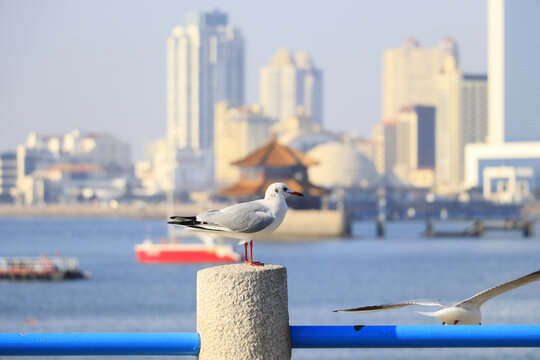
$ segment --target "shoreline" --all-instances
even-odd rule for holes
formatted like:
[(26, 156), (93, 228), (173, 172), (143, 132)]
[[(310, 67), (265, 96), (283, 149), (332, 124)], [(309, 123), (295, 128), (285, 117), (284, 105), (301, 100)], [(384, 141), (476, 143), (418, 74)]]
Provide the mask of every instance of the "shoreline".
[[(141, 220), (161, 220), (165, 221), (168, 217), (169, 210), (167, 204), (144, 204), (122, 205), (115, 207), (108, 207), (76, 204), (71, 205), (24, 206), (0, 205), (0, 217), (49, 217), (82, 218), (121, 218)], [(315, 238), (319, 239), (326, 238), (348, 238), (350, 230), (344, 212), (332, 210), (296, 210), (290, 209), (282, 225), (273, 233), (266, 237), (273, 240), (281, 238), (296, 239)], [(219, 208), (227, 205), (221, 203), (217, 206), (206, 206), (194, 204), (175, 204), (174, 213), (181, 215), (193, 215), (212, 208)]]
[[(116, 207), (108, 207), (92, 205), (78, 204), (73, 205), (57, 205), (35, 206), (0, 205), (0, 217), (107, 217), (120, 218), (143, 219), (166, 219), (168, 214), (168, 207), (165, 205), (144, 204), (124, 205), (120, 205)], [(179, 205), (175, 207), (175, 212), (180, 213), (197, 213), (203, 210), (203, 207), (199, 205)]]

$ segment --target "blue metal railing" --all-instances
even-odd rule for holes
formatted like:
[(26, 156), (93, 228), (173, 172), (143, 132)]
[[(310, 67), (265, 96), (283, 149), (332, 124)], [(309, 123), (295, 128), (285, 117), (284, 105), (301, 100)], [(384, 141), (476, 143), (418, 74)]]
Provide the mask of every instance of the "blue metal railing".
[(436, 325), (432, 326), (418, 325), (394, 326), (363, 326), (291, 326), (291, 339), (293, 348), (409, 348), (457, 347), (540, 347), (540, 325), (468, 325), (448, 326)]
[(25, 333), (0, 333), (0, 356), (15, 355), (105, 355), (197, 355), (200, 350), (200, 336), (196, 333)]
[[(412, 325), (400, 326), (363, 326), (290, 326), (292, 348), (391, 348), (464, 347), (540, 347), (540, 325), (503, 325), (417, 326)], [(198, 355), (200, 348), (200, 336), (195, 333), (25, 333), (0, 333), (0, 356), (15, 355), (33, 355), (38, 356), (55, 355)]]

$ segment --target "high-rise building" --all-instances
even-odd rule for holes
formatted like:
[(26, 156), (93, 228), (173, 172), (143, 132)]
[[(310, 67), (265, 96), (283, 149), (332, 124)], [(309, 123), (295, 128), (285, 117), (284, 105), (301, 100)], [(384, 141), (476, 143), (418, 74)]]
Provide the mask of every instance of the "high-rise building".
[(315, 124), (322, 125), (323, 121), (323, 94), (322, 71), (316, 68), (308, 53), (304, 50), (299, 51), (293, 56), (289, 49), (283, 48), (278, 51), (271, 61), (270, 65), (262, 67), (260, 73), (260, 99), (264, 114), (282, 122), (297, 114), (299, 106), (303, 109), (303, 114), (310, 116)]
[(379, 175), (383, 175), (385, 172), (385, 150), (384, 131), (384, 127), (382, 123), (378, 123), (373, 127), (371, 136), (373, 143), (374, 149), (374, 153), (373, 160), (377, 171)]
[(222, 187), (229, 186), (240, 180), (240, 169), (231, 163), (242, 158), (269, 141), (271, 136), (270, 129), (275, 121), (262, 114), (260, 105), (232, 107), (226, 102), (216, 103), (215, 118), (215, 182), (218, 187)]
[(540, 92), (540, 72), (537, 67), (540, 61), (540, 2), (535, 0), (490, 0), (488, 10), (488, 70), (490, 79), (489, 84), (489, 143), (496, 144), (506, 142), (517, 142), (540, 141), (540, 124), (539, 120), (540, 108), (539, 96)]
[(244, 40), (240, 31), (228, 25), (228, 18), (225, 13), (216, 10), (208, 12), (195, 12), (187, 14), (185, 26), (176, 26), (167, 42), (167, 139), (176, 149), (211, 150), (213, 146), (214, 134), (214, 104), (220, 101), (229, 101), (235, 104), (242, 104), (244, 100)]
[(397, 126), (398, 122), (395, 120), (388, 120), (383, 122), (384, 134), (384, 173), (388, 175), (393, 171), (397, 161)]
[(498, 201), (509, 202), (519, 202), (540, 191), (540, 130), (538, 118), (540, 111), (540, 73), (537, 66), (540, 61), (540, 23), (537, 19), (540, 15), (540, 2), (533, 0), (490, 0), (488, 4), (488, 72), (489, 76), (488, 107), (488, 144), (470, 144), (466, 145), (465, 166), (465, 186), (469, 188), (477, 187), (482, 189), (485, 196)]
[(464, 75), (462, 71), (452, 58), (447, 58), (444, 65), (436, 79), (437, 86), (436, 90), (437, 102), (435, 143), (436, 143), (435, 177), (436, 185), (435, 189), (437, 193), (442, 194), (458, 193), (464, 189), (464, 160), (465, 146), (470, 143), (480, 143), (486, 141), (487, 129), (487, 77), (483, 75)]
[[(417, 187), (430, 187), (432, 184), (435, 155), (435, 108), (431, 106), (423, 106), (417, 105), (403, 108), (398, 115), (398, 121), (396, 125), (396, 163), (393, 169), (395, 174), (402, 183)], [(422, 176), (416, 176), (420, 169), (423, 176), (427, 171), (431, 172), (429, 183), (425, 179), (419, 180)]]
[[(487, 76), (482, 74), (463, 74), (462, 83), (462, 134), (464, 144), (475, 143), (486, 143), (488, 134), (488, 83)], [(462, 148), (462, 157), (463, 155), (463, 146)]]
[(17, 162), (16, 153), (12, 152), (8, 152), (0, 154), (0, 202), (8, 201), (12, 201), (12, 193), (16, 186), (17, 174)]
[(451, 57), (458, 63), (458, 52), (457, 45), (452, 39), (448, 38), (441, 41), (437, 47), (420, 47), (415, 39), (409, 39), (399, 48), (385, 50), (383, 54), (383, 86), (382, 91), (383, 107), (382, 111), (384, 120), (395, 119), (400, 110), (404, 107), (418, 104), (432, 106), (436, 105), (436, 75), (441, 69), (446, 58)]

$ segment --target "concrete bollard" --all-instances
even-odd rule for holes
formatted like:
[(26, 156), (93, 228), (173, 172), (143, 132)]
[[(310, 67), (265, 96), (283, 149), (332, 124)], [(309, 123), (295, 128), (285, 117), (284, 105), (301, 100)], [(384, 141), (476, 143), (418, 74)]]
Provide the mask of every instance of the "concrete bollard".
[(266, 264), (260, 267), (243, 264), (234, 264), (214, 267), (201, 270), (197, 273), (197, 331), (201, 338), (201, 348), (198, 360), (235, 359), (257, 360), (259, 359), (278, 360), (291, 358), (291, 346), (288, 309), (287, 276), (285, 266)]

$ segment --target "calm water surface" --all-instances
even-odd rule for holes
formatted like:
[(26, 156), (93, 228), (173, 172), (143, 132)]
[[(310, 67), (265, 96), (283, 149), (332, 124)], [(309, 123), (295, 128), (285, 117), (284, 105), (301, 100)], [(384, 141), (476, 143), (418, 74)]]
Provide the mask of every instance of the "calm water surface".
[[(329, 239), (324, 241), (301, 243), (255, 243), (255, 259), (287, 266), (288, 275), (290, 323), (294, 325), (411, 324), (438, 324), (438, 320), (417, 314), (413, 310), (426, 310), (418, 307), (361, 315), (332, 313), (334, 309), (420, 298), (439, 298), (446, 301), (461, 300), (489, 287), (540, 269), (540, 237), (524, 240), (519, 233), (492, 233), (481, 239), (424, 239), (419, 235), (424, 229), (423, 222), (397, 223), (389, 224), (387, 240), (379, 241), (373, 238), (374, 227), (373, 223), (358, 223), (355, 227), (357, 238), (346, 240)], [(66, 255), (79, 257), (81, 269), (93, 273), (90, 280), (51, 283), (0, 281), (0, 332), (195, 332), (196, 273), (204, 265), (143, 265), (136, 262), (133, 247), (147, 236), (164, 237), (167, 228), (161, 221), (142, 221), (118, 219), (98, 219), (2, 218), (0, 222), (0, 256), (37, 256), (44, 253), (52, 256), (57, 249)], [(474, 359), (539, 359), (539, 349), (345, 349), (313, 350), (293, 349), (293, 359), (454, 359), (458, 357)], [(483, 308), (483, 324), (540, 324), (540, 282), (504, 294), (486, 303)], [(37, 323), (30, 325), (27, 319), (35, 319)]]

